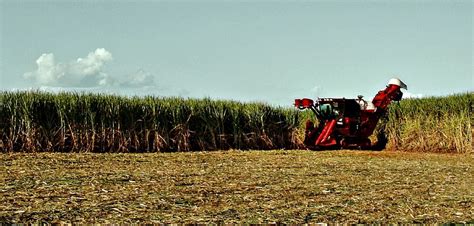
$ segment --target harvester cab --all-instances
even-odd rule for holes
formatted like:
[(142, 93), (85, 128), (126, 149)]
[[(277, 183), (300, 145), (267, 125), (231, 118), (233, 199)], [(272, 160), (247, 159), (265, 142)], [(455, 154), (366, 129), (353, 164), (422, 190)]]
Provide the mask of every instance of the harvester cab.
[(335, 98), (319, 98), (315, 100), (306, 98), (300, 99), (295, 99), (295, 107), (301, 110), (309, 109), (313, 112), (318, 122), (316, 127), (314, 121), (310, 120), (306, 121), (305, 138), (304, 143), (307, 148), (315, 150), (324, 149), (337, 149), (341, 148), (348, 149), (381, 149), (385, 145), (378, 143), (373, 145), (369, 138), (372, 134), (380, 118), (386, 111), (391, 102), (401, 100), (403, 94), (401, 88), (407, 89), (407, 85), (397, 78), (392, 78), (389, 82), (387, 86), (384, 90), (379, 91), (371, 102), (364, 100), (360, 94), (357, 99)]

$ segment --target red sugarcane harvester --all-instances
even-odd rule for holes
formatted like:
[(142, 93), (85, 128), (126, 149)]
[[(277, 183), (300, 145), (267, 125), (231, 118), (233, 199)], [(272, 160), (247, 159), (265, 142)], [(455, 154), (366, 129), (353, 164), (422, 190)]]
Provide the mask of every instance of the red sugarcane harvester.
[(391, 102), (401, 100), (403, 94), (401, 88), (407, 89), (407, 85), (397, 78), (392, 78), (389, 82), (387, 86), (384, 90), (379, 91), (372, 101), (368, 102), (359, 95), (357, 99), (335, 98), (319, 98), (315, 101), (307, 98), (301, 99), (295, 99), (295, 106), (299, 109), (310, 109), (315, 115), (319, 123), (316, 128), (314, 122), (309, 119), (306, 123), (305, 138), (304, 143), (307, 148), (315, 150), (326, 149), (337, 149), (341, 148), (348, 149), (381, 149), (386, 145), (378, 143), (372, 145), (369, 136), (371, 136), (381, 116), (383, 116)]

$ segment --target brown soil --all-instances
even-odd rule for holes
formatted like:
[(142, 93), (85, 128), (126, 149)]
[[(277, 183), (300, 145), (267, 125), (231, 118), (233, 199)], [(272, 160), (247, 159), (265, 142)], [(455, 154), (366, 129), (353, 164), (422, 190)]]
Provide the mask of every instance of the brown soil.
[(154, 223), (196, 223), (213, 222), (265, 223), (345, 222), (349, 223), (366, 222), (442, 222), (474, 222), (474, 156), (468, 155), (386, 152), (332, 151), (328, 152), (294, 151), (229, 151), (223, 152), (133, 154), (80, 154), (74, 153), (0, 154), (0, 222), (39, 222), (58, 223), (62, 222), (93, 223), (145, 222)]

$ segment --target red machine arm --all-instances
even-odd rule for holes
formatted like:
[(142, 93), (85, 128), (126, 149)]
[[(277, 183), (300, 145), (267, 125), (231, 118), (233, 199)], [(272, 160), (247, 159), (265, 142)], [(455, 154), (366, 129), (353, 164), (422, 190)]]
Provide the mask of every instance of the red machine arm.
[(376, 108), (386, 110), (391, 101), (397, 101), (401, 100), (403, 93), (401, 92), (401, 88), (407, 89), (407, 85), (397, 78), (392, 78), (389, 82), (387, 87), (383, 90), (379, 91), (372, 101), (372, 102)]
[(391, 102), (392, 101), (399, 101), (401, 98), (403, 94), (400, 90), (400, 86), (391, 84), (389, 85), (388, 85), (386, 89), (379, 91), (372, 101), (372, 102), (376, 108), (385, 110)]

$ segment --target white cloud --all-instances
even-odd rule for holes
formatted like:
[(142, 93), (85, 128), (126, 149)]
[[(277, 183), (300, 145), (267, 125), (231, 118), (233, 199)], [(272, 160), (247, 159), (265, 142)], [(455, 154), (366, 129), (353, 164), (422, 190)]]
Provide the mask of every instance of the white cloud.
[(402, 99), (418, 98), (421, 98), (425, 96), (422, 94), (418, 94), (412, 93), (408, 91), (404, 90), (406, 91), (403, 91), (403, 94)]
[(83, 87), (106, 86), (112, 83), (113, 81), (108, 74), (104, 72), (104, 68), (105, 64), (113, 59), (112, 54), (103, 48), (97, 48), (94, 52), (90, 52), (85, 58), (79, 58), (75, 61), (68, 63), (57, 63), (53, 53), (46, 53), (41, 55), (36, 61), (37, 67), (36, 71), (28, 72), (24, 74), (25, 78), (31, 79), (39, 85), (48, 86), (70, 87), (74, 86)]
[(316, 97), (320, 96), (322, 89), (319, 85), (314, 86), (311, 90), (311, 94), (315, 95)]
[(126, 87), (141, 87), (154, 86), (154, 76), (153, 74), (142, 69), (139, 69), (138, 71), (126, 77), (125, 80), (120, 83), (121, 86)]

